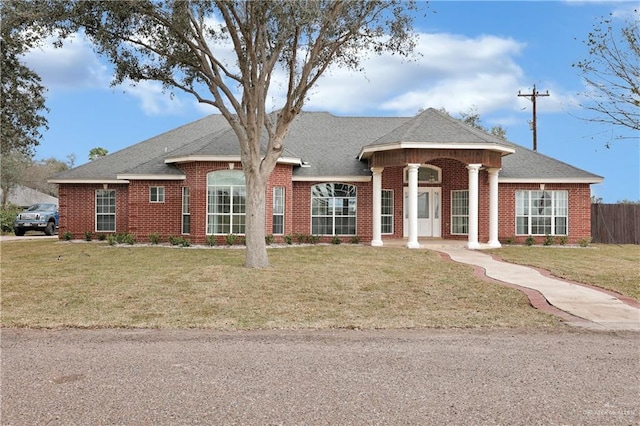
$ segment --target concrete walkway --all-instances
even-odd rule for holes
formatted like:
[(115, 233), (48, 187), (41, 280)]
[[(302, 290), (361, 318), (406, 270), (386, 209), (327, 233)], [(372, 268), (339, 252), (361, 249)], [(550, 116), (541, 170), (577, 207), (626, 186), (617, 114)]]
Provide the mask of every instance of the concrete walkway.
[(568, 321), (571, 325), (603, 330), (629, 330), (640, 331), (640, 309), (624, 302), (607, 292), (560, 279), (543, 275), (537, 269), (496, 260), (489, 255), (478, 250), (468, 250), (459, 242), (451, 243), (444, 241), (421, 241), (421, 247), (438, 251), (447, 255), (455, 262), (463, 263), (483, 268), (487, 276), (496, 280), (531, 289), (541, 293), (548, 303), (563, 311), (588, 321)]

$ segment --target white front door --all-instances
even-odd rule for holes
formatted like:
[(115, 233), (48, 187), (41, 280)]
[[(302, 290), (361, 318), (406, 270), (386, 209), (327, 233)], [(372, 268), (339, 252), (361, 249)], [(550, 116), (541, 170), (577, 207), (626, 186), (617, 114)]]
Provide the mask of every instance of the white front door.
[[(418, 187), (418, 237), (441, 237), (441, 199), (440, 194), (441, 188), (425, 187)], [(403, 234), (406, 238), (409, 234), (408, 205), (408, 188), (404, 188), (404, 211)]]

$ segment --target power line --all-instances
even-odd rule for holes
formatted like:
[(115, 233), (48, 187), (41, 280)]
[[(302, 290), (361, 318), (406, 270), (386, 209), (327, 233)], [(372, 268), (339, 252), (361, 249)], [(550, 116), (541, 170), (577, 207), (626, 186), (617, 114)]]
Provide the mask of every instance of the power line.
[(536, 110), (536, 98), (542, 96), (550, 96), (547, 89), (546, 93), (541, 93), (536, 90), (536, 87), (534, 83), (532, 93), (528, 94), (523, 94), (519, 91), (517, 96), (522, 97), (526, 97), (533, 102), (533, 119), (531, 123), (531, 127), (533, 135), (533, 151), (537, 151), (537, 133)]

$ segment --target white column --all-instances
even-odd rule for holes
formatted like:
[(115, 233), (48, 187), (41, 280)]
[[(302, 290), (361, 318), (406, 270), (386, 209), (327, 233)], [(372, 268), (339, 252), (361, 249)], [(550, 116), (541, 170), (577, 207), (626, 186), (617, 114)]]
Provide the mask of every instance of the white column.
[(381, 217), (382, 213), (382, 175), (383, 167), (371, 167), (373, 183), (373, 210), (372, 214), (373, 230), (373, 238), (371, 242), (371, 246), (383, 246), (381, 229), (382, 223)]
[(493, 248), (502, 247), (498, 239), (499, 204), (499, 196), (498, 175), (501, 168), (488, 168), (489, 194), (489, 238), (488, 245)]
[(418, 170), (421, 164), (408, 164), (409, 169), (408, 170), (409, 189), (408, 193), (409, 225), (408, 239), (407, 248), (419, 248), (420, 246), (418, 242)]
[(468, 171), (469, 185), (469, 216), (468, 243), (467, 247), (470, 249), (476, 249), (480, 247), (478, 240), (478, 201), (479, 197), (478, 180), (479, 170), (482, 164), (469, 164), (467, 167)]

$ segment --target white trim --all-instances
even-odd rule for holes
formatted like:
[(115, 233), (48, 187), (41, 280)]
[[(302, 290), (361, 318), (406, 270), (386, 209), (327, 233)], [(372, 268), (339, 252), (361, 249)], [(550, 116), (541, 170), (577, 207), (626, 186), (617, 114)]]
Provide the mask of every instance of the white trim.
[(368, 182), (372, 181), (372, 176), (309, 176), (311, 177), (303, 176), (298, 177), (294, 176), (291, 181), (298, 182), (331, 182), (335, 181), (352, 182)]
[(531, 183), (535, 184), (544, 183), (555, 183), (559, 184), (568, 183), (581, 183), (594, 184), (603, 182), (604, 178), (600, 177), (584, 178), (521, 178), (507, 178), (499, 177), (498, 180), (499, 183)]
[(50, 179), (46, 182), (57, 184), (72, 184), (76, 183), (83, 184), (126, 184), (130, 182), (128, 180), (108, 179)]
[(186, 175), (172, 175), (150, 174), (130, 174), (126, 175), (124, 174), (122, 175), (117, 175), (117, 179), (136, 180), (186, 180)]
[[(186, 155), (184, 156), (167, 158), (163, 161), (167, 164), (178, 163), (183, 163), (199, 161), (206, 162), (241, 162), (241, 157), (237, 155), (228, 156), (214, 155)], [(301, 166), (303, 165), (302, 159), (291, 157), (280, 157), (276, 162), (280, 164), (289, 164)]]
[(489, 150), (499, 152), (505, 155), (514, 153), (516, 149), (492, 143), (436, 143), (432, 142), (428, 143), (422, 142), (396, 142), (394, 143), (379, 145), (372, 145), (362, 148), (358, 156), (358, 159), (369, 158), (371, 153), (372, 154), (376, 152), (403, 149), (450, 149)]

